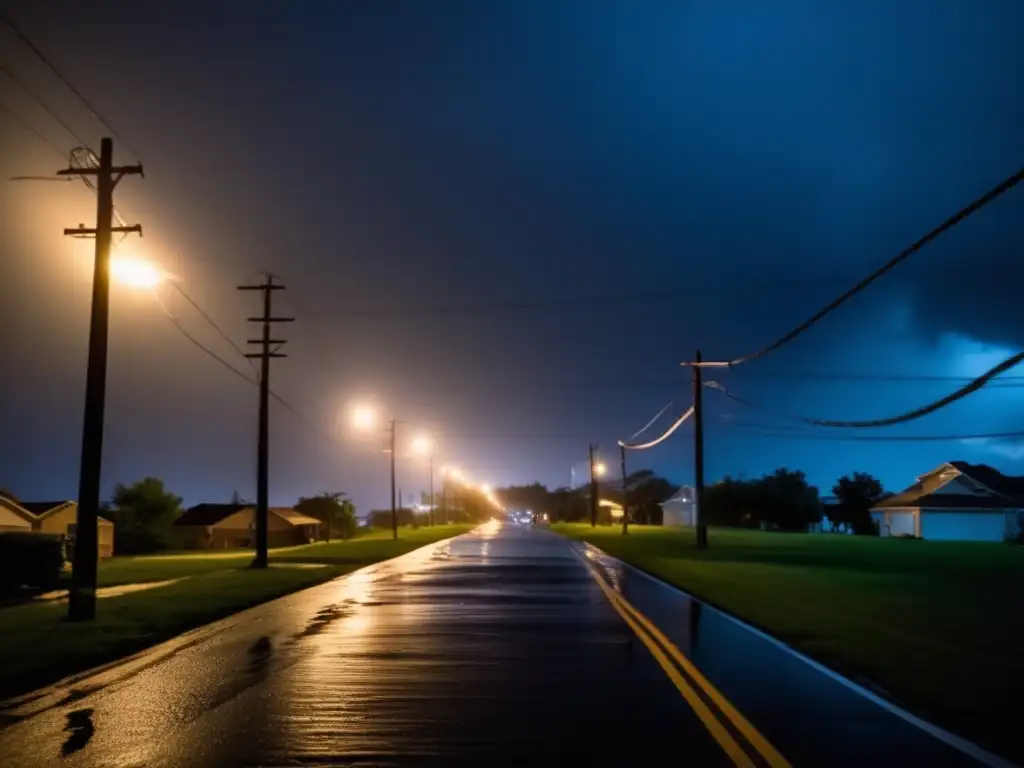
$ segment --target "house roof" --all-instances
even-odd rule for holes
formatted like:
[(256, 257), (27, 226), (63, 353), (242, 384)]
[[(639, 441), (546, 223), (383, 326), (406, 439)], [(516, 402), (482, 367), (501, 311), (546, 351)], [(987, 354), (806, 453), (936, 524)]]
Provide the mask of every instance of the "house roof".
[[(951, 461), (943, 464), (931, 471), (920, 476), (916, 482), (903, 491), (878, 502), (873, 508), (925, 507), (948, 509), (1003, 509), (1024, 507), (1024, 477), (1007, 476), (987, 465), (974, 465), (961, 461)], [(942, 489), (961, 476), (967, 480), (964, 493)], [(977, 492), (965, 492), (972, 489)]]
[[(174, 526), (214, 526), (228, 517), (240, 511), (255, 508), (250, 504), (218, 504), (213, 503), (195, 505), (184, 512), (179, 518), (174, 521)], [(318, 519), (305, 515), (291, 508), (283, 507), (273, 507), (267, 510), (292, 525), (308, 525), (321, 523)]]
[(693, 503), (695, 498), (694, 494), (695, 492), (692, 486), (683, 485), (678, 489), (667, 499), (659, 503), (659, 505), (670, 504), (676, 504), (685, 503), (683, 504)]
[(208, 526), (215, 525), (231, 515), (252, 506), (247, 504), (224, 504), (209, 503), (205, 504), (199, 504), (189, 508), (173, 522), (173, 526)]
[(275, 507), (269, 509), (269, 512), (275, 514), (283, 519), (293, 525), (301, 525), (320, 524), (320, 520), (303, 514), (292, 508), (283, 508)]
[(9, 510), (19, 517), (30, 523), (36, 519), (35, 515), (27, 510), (18, 502), (1, 495), (0, 496), (0, 505)]
[(22, 501), (18, 502), (21, 507), (33, 515), (37, 518), (42, 518), (73, 502), (65, 500), (61, 501), (46, 501), (34, 502)]

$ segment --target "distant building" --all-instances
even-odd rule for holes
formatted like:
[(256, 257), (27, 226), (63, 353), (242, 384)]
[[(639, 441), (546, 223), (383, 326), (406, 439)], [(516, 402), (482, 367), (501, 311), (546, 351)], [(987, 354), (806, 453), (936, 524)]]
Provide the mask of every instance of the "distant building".
[(696, 509), (695, 492), (693, 487), (684, 485), (680, 488), (668, 499), (658, 504), (662, 509), (664, 526), (694, 526)]
[[(255, 544), (255, 506), (247, 504), (200, 504), (190, 508), (175, 521), (174, 526), (179, 546), (188, 549), (226, 549), (253, 548)], [(290, 546), (309, 543), (319, 538), (320, 521), (290, 508), (273, 507), (268, 510), (268, 547)]]
[[(73, 501), (46, 501), (40, 502), (16, 501), (0, 496), (0, 531), (21, 531), (65, 535), (72, 547), (76, 536), (77, 518), (77, 503)], [(114, 524), (105, 518), (98, 516), (98, 531), (97, 548), (100, 557), (110, 557), (114, 551)]]
[(1017, 538), (1024, 524), (1024, 477), (1007, 476), (987, 465), (974, 465), (960, 461), (952, 461), (918, 477), (915, 483), (903, 491), (875, 504), (870, 514), (878, 526), (880, 536), (907, 536), (933, 540), (1002, 541)]

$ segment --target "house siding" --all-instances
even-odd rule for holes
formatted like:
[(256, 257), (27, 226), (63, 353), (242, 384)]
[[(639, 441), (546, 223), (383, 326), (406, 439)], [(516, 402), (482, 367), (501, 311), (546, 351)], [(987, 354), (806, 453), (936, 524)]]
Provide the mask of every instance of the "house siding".
[(19, 515), (8, 509), (0, 505), (0, 531), (18, 531), (29, 532), (32, 528), (32, 524)]
[[(69, 535), (69, 527), (77, 524), (77, 504), (69, 504), (55, 512), (39, 519), (32, 528), (38, 532), (55, 534)], [(109, 521), (100, 519), (98, 523), (98, 552), (100, 557), (109, 557), (113, 555), (114, 549), (114, 525)]]
[[(215, 525), (209, 526), (178, 526), (180, 547), (188, 549), (253, 549), (255, 545), (255, 511), (251, 508), (246, 508), (228, 516)], [(289, 546), (306, 543), (311, 540), (309, 526), (294, 526), (279, 516), (271, 512), (268, 516), (268, 544), (269, 548)]]
[(915, 510), (881, 510), (870, 513), (878, 528), (881, 537), (895, 536), (918, 536), (917, 516)]

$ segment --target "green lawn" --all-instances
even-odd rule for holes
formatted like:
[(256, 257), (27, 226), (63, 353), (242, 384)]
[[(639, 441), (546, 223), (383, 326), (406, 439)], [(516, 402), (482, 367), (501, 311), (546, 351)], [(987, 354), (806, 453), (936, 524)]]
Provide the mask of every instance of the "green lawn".
[(35, 603), (0, 609), (0, 655), (4, 660), (0, 673), (0, 699), (45, 685), (67, 675), (123, 656), (240, 610), (322, 582), (364, 566), (470, 530), (469, 524), (401, 530), (399, 541), (392, 540), (390, 531), (375, 531), (351, 540), (272, 550), (271, 563), (322, 563), (324, 568), (273, 568), (257, 571), (248, 568), (252, 553), (204, 553), (112, 558), (101, 565), (99, 575), (100, 586), (184, 578), (176, 583), (98, 601), (96, 621), (72, 625), (63, 620), (68, 610), (64, 602)]
[(692, 530), (633, 526), (625, 538), (618, 528), (558, 525), (553, 529), (572, 538), (583, 539), (762, 628), (812, 656), (852, 676), (876, 683), (897, 701), (949, 727), (1019, 754), (1016, 731), (998, 721), (1017, 692), (1024, 690), (1024, 547), (1007, 544), (936, 542), (815, 534), (791, 534), (711, 528), (708, 551), (695, 550)]

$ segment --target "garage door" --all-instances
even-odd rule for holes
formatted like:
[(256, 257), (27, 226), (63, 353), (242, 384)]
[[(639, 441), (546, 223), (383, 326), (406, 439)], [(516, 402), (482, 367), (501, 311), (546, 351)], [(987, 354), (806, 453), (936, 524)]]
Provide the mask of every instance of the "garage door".
[(1005, 537), (1005, 516), (1004, 512), (994, 513), (961, 513), (924, 511), (922, 515), (922, 538), (930, 540), (995, 541), (1003, 541)]

